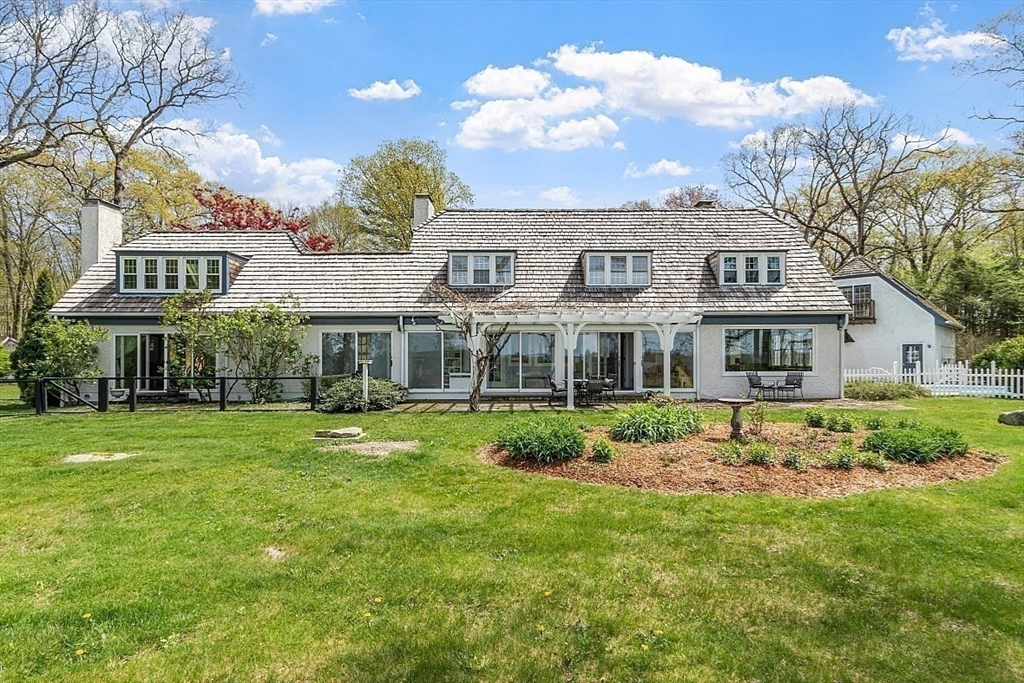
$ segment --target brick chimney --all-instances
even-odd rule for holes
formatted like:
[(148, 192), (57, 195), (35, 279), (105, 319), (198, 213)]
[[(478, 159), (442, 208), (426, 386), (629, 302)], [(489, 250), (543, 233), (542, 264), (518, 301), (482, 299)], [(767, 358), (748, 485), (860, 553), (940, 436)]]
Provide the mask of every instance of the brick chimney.
[(430, 195), (426, 193), (416, 193), (413, 204), (413, 212), (412, 227), (415, 228), (428, 220), (435, 214), (435, 210)]
[(84, 273), (123, 241), (122, 214), (119, 206), (91, 197), (85, 201), (81, 210), (80, 220), (81, 226), (81, 272)]

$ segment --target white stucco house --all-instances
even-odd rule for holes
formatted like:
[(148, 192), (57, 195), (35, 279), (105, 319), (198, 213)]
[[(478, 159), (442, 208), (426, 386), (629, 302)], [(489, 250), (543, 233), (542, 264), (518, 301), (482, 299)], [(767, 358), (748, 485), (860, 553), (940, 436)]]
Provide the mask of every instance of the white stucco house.
[(552, 380), (561, 385), (596, 375), (614, 382), (618, 394), (653, 392), (704, 398), (746, 395), (748, 370), (776, 380), (795, 370), (804, 374), (803, 393), (811, 399), (841, 396), (845, 324), (851, 308), (799, 231), (760, 211), (705, 207), (686, 210), (447, 210), (436, 214), (429, 197), (421, 194), (412, 210), (412, 248), (402, 253), (313, 253), (289, 232), (156, 232), (122, 245), (118, 208), (95, 200), (83, 207), (82, 275), (51, 311), (57, 317), (89, 320), (110, 332), (100, 351), (101, 372), (108, 377), (140, 377), (142, 392), (165, 392), (171, 330), (161, 325), (160, 302), (177, 292), (210, 289), (216, 310), (227, 312), (290, 295), (310, 324), (304, 350), (319, 356), (323, 375), (355, 373), (360, 356), (372, 359), (371, 373), (407, 385), (412, 399), (465, 399), (474, 371), (466, 340), (447, 321), (431, 286), (442, 283), (470, 297), (497, 299), (514, 305), (507, 312), (476, 319), (485, 326), (509, 323), (509, 337), (492, 359), (483, 387), (486, 396), (548, 395)]
[(878, 368), (891, 372), (895, 364), (899, 372), (913, 372), (919, 363), (922, 368), (934, 367), (936, 363), (954, 363), (956, 359), (955, 334), (964, 327), (951, 316), (911, 287), (894, 276), (885, 273), (874, 263), (865, 257), (859, 256), (852, 259), (833, 275), (833, 279), (852, 307), (843, 354), (845, 369), (864, 370)]

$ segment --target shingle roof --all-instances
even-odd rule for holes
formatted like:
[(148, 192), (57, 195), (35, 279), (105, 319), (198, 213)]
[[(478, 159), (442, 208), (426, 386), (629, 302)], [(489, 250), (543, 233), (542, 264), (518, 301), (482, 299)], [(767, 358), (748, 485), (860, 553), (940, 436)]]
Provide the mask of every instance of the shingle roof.
[[(126, 251), (226, 251), (248, 258), (227, 294), (216, 298), (215, 309), (230, 310), (292, 294), (298, 299), (304, 314), (408, 313), (437, 313), (440, 309), (429, 293), (430, 284), (445, 282), (449, 250), (515, 251), (515, 284), (503, 297), (539, 310), (578, 309), (674, 309), (713, 313), (844, 312), (850, 307), (800, 233), (776, 219), (754, 210), (703, 209), (660, 211), (608, 210), (449, 210), (436, 215), (414, 231), (411, 252), (394, 254), (314, 254), (307, 251), (287, 232), (214, 232), (152, 233), (121, 247)], [(52, 310), (63, 315), (158, 313), (161, 298), (149, 296), (119, 296), (114, 293), (115, 257), (112, 253), (88, 270)], [(720, 287), (705, 259), (711, 252), (734, 250), (785, 250), (788, 274), (785, 287)], [(652, 285), (641, 289), (586, 288), (584, 281), (582, 253), (595, 250), (639, 250), (652, 252)]]
[(909, 298), (933, 315), (938, 323), (958, 329), (964, 329), (964, 326), (953, 317), (912, 287), (893, 275), (883, 272), (877, 264), (863, 256), (856, 256), (849, 261), (833, 275), (833, 280), (839, 280), (857, 277), (877, 276), (887, 281)]

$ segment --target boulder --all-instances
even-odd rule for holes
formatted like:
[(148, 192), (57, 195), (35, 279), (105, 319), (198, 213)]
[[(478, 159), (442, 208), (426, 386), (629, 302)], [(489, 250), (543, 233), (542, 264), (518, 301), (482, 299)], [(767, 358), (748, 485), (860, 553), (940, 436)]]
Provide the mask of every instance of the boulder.
[(1014, 426), (1024, 426), (1024, 410), (1018, 410), (1000, 414), (998, 418), (998, 423)]
[(345, 428), (316, 431), (314, 438), (329, 439), (356, 439), (363, 436), (363, 429), (356, 427), (347, 427)]

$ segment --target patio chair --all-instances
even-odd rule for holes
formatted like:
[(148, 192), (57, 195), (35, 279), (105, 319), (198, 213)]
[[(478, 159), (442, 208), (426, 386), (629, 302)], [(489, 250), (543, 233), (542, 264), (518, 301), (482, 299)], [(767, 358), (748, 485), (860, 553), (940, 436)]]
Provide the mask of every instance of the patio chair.
[(606, 392), (610, 392), (612, 400), (616, 400), (616, 395), (615, 393), (617, 385), (617, 377), (614, 375), (608, 375), (604, 380), (604, 387)]
[(588, 380), (586, 387), (586, 400), (588, 405), (592, 405), (598, 401), (605, 388), (605, 379), (593, 378)]
[(747, 398), (751, 398), (752, 394), (756, 397), (765, 397), (767, 394), (774, 398), (774, 385), (764, 383), (757, 372), (747, 372), (746, 375), (748, 382), (748, 391)]
[(550, 392), (548, 402), (550, 408), (555, 400), (564, 401), (567, 399), (567, 387), (559, 387), (553, 379), (551, 375), (547, 375), (548, 382), (550, 387)]
[(803, 372), (788, 372), (783, 383), (777, 384), (774, 388), (777, 393), (785, 395), (786, 394), (795, 399), (798, 391), (802, 400), (803, 396), (802, 389)]

